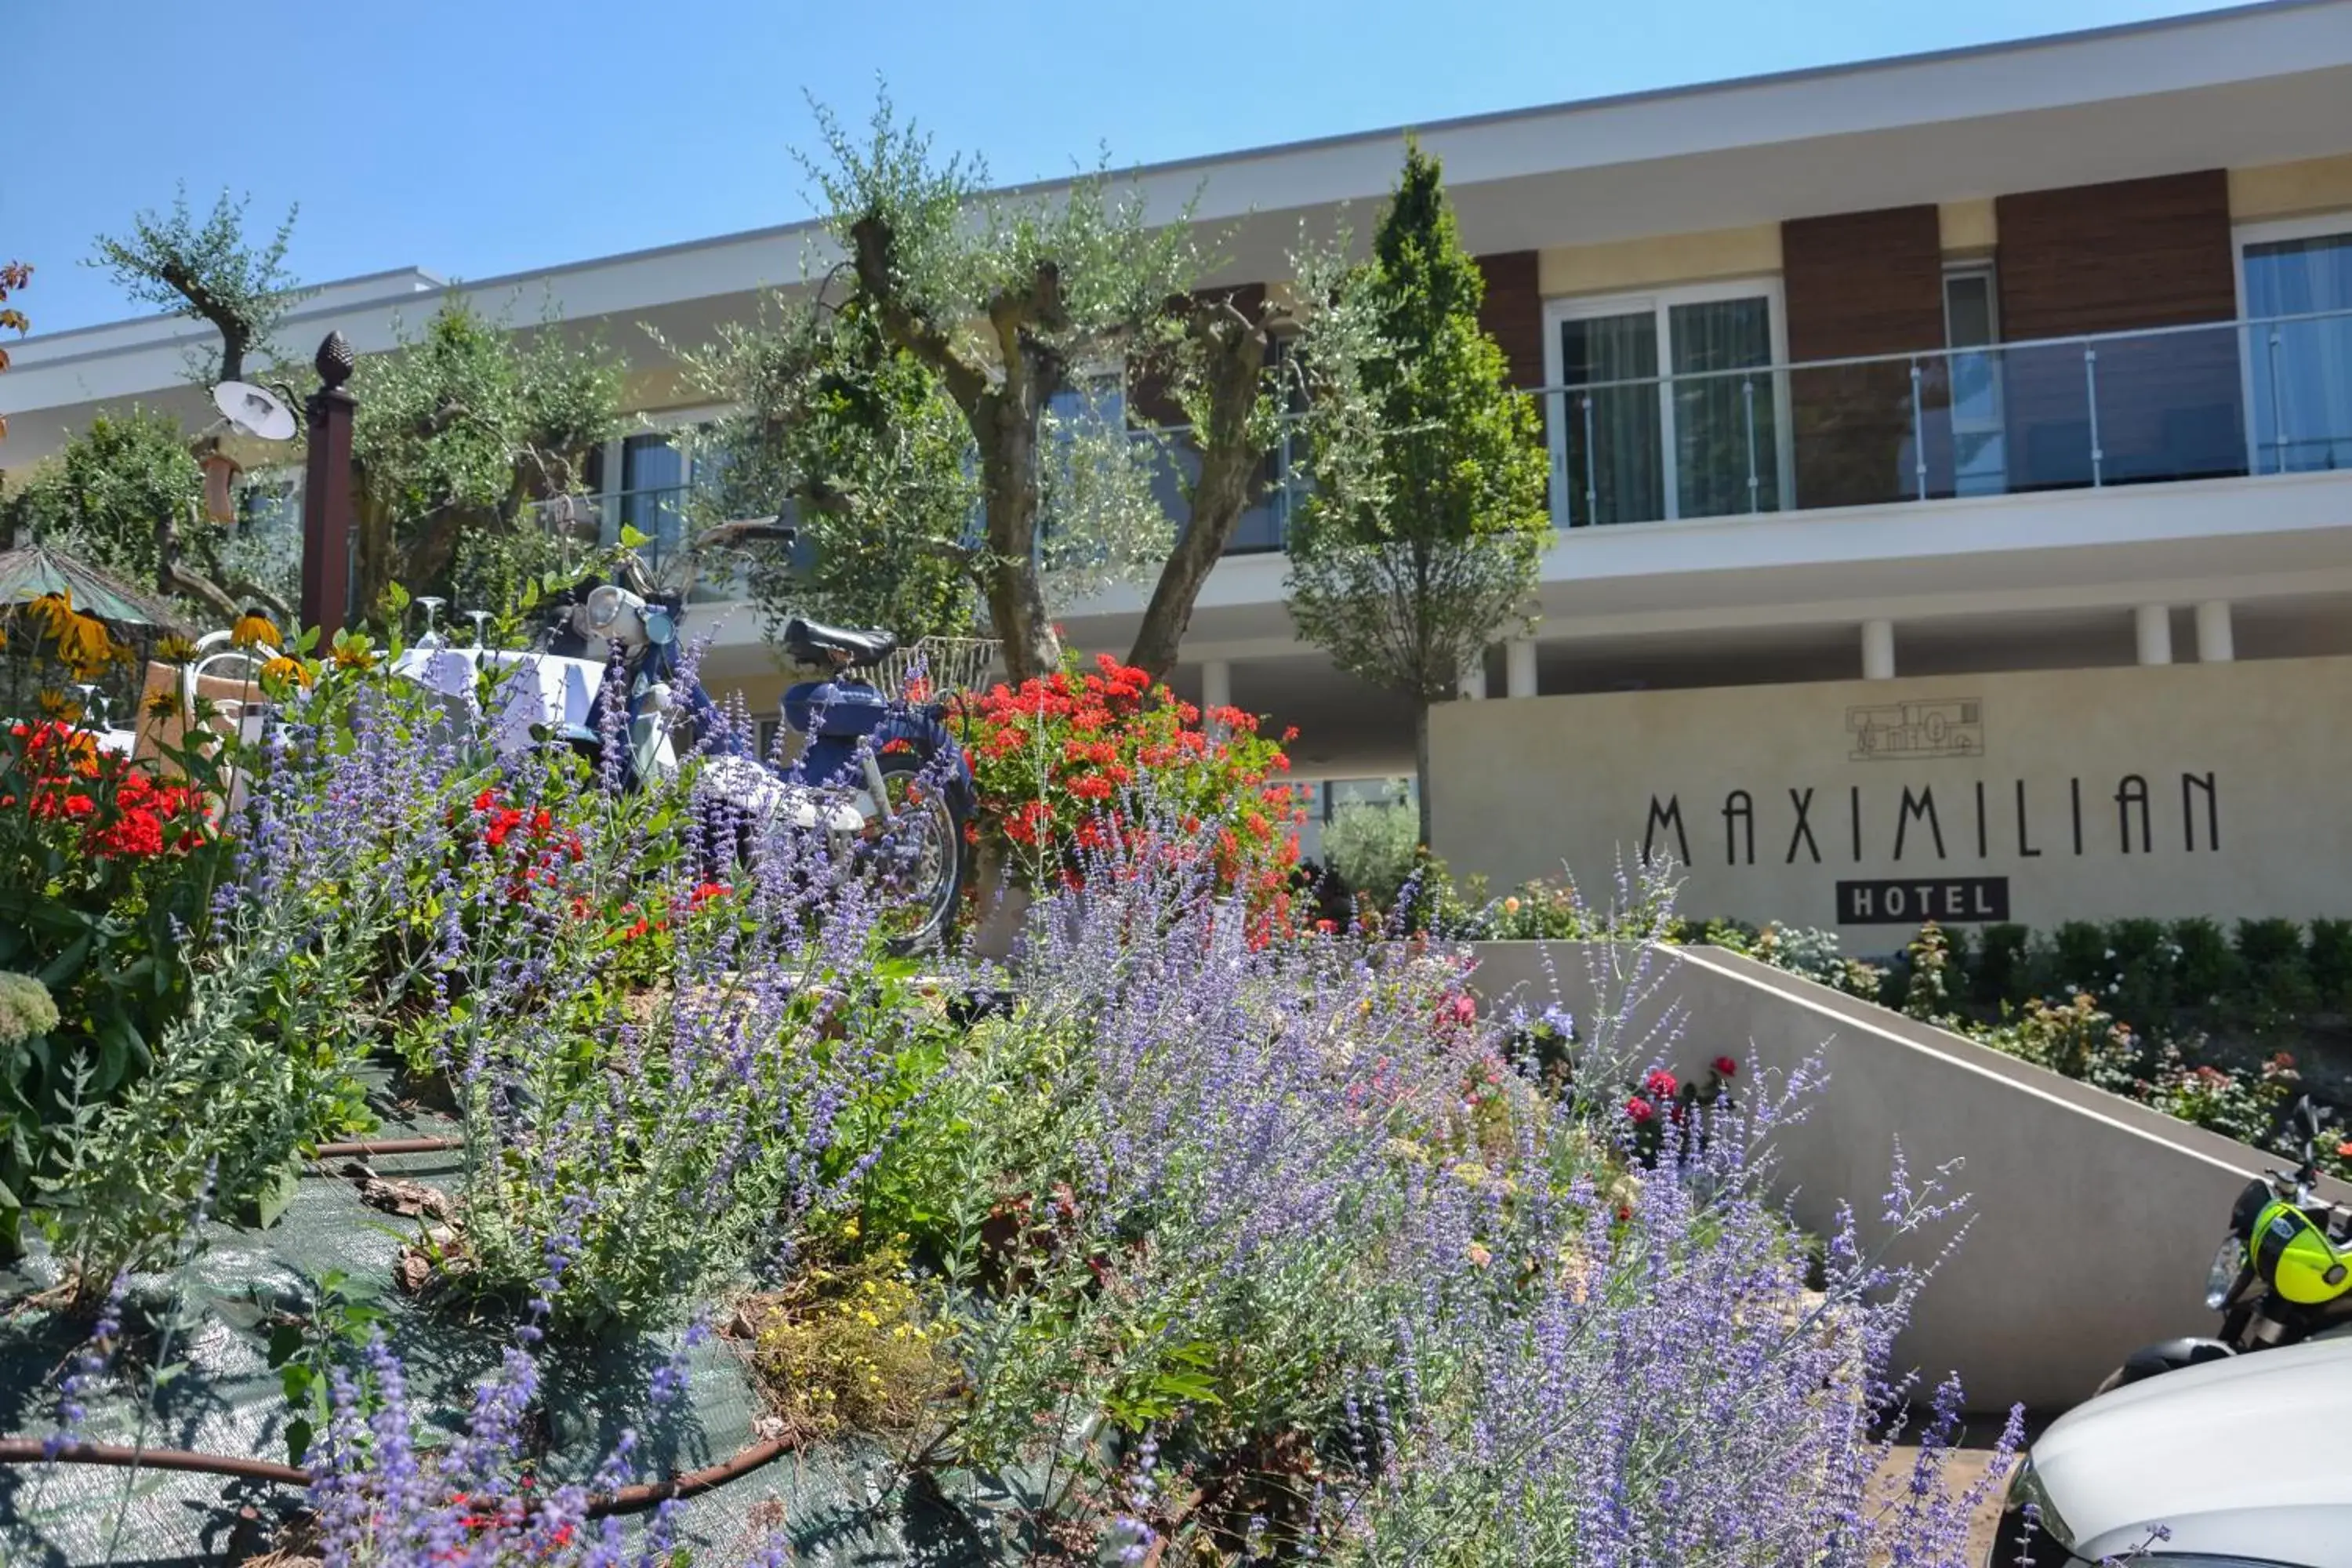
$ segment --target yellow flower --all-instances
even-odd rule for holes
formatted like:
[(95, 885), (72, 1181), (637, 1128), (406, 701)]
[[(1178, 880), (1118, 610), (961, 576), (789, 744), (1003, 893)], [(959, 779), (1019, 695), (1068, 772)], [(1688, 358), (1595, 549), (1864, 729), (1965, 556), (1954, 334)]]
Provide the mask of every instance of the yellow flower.
[(1506, 913), (1511, 915), (1516, 915), (1521, 910), (1521, 901), (1516, 895), (1505, 898), (1503, 907)]
[(43, 689), (37, 696), (37, 705), (43, 718), (68, 723), (79, 722), (82, 710), (81, 705), (78, 700), (54, 689)]
[(290, 684), (307, 688), (312, 684), (312, 676), (308, 667), (299, 659), (285, 655), (279, 655), (268, 659), (261, 668), (261, 677), (265, 683)]
[(840, 1233), (845, 1239), (856, 1239), (860, 1234), (859, 1221), (854, 1217), (845, 1223)]
[(24, 612), (28, 619), (40, 625), (52, 638), (62, 638), (73, 615), (70, 595), (62, 591), (41, 595), (27, 604)]
[(232, 645), (241, 649), (266, 645), (276, 648), (283, 640), (278, 629), (259, 609), (249, 609), (236, 623), (232, 629)]
[(159, 690), (151, 693), (143, 700), (142, 708), (147, 717), (157, 721), (166, 721), (180, 716), (180, 701), (175, 690)]
[(125, 656), (123, 651), (114, 643), (104, 623), (94, 617), (68, 611), (63, 617), (63, 628), (55, 633), (59, 660), (83, 678), (92, 677)]
[(184, 664), (193, 659), (196, 653), (194, 644), (184, 637), (175, 634), (166, 634), (156, 642), (154, 651), (157, 660), (166, 663)]
[(331, 647), (331, 657), (339, 668), (364, 670), (373, 668), (377, 656), (368, 637), (362, 634), (341, 631), (337, 634)]

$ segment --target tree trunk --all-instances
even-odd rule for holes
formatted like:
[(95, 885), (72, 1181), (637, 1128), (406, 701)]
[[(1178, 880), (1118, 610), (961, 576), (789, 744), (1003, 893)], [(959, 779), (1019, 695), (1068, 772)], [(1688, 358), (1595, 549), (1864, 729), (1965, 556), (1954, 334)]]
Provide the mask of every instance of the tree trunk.
[(1051, 675), (1061, 667), (1062, 650), (1045, 604), (1035, 565), (1036, 461), (1037, 417), (1023, 405), (1034, 401), (1034, 379), (1024, 375), (992, 395), (988, 419), (973, 422), (987, 433), (982, 454), (988, 550), (982, 574), (992, 627), (1002, 645), (1008, 678), (1014, 683)]
[(1268, 338), (1263, 321), (1247, 319), (1226, 300), (1204, 306), (1195, 318), (1194, 335), (1210, 344), (1208, 428), (1201, 433), (1202, 461), (1186, 526), (1162, 568), (1127, 661), (1159, 680), (1174, 667), (1197, 595), (1224, 552), (1243, 510), (1249, 504), (1265, 450), (1250, 435), (1265, 365)]
[(1420, 844), (1425, 848), (1431, 846), (1433, 813), (1431, 780), (1430, 719), (1432, 704), (1425, 699), (1417, 703), (1415, 726), (1416, 741), (1415, 766), (1416, 770), (1417, 830)]

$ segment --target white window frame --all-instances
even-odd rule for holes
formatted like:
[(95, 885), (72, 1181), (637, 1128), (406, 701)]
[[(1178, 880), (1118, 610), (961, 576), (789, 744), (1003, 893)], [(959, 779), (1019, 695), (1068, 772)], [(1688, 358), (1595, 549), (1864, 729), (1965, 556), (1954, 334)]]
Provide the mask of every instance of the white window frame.
[(2352, 234), (2352, 208), (2288, 219), (2254, 221), (2232, 226), (2232, 258), (2239, 335), (2239, 356), (2249, 476), (2261, 476), (2267, 471), (2262, 467), (2263, 447), (2258, 427), (2253, 359), (2246, 281), (2246, 251), (2249, 246)]
[(1653, 311), (1658, 349), (1663, 493), (1664, 521), (1717, 521), (1756, 514), (1741, 512), (1689, 520), (1680, 518), (1670, 365), (1672, 362), (1671, 310), (1674, 306), (1761, 297), (1767, 300), (1770, 361), (1769, 369), (1773, 400), (1778, 512), (1793, 511), (1793, 436), (1786, 368), (1789, 361), (1784, 289), (1779, 275), (1763, 276), (1611, 293), (1557, 297), (1545, 300), (1543, 317), (1547, 430), (1551, 468), (1554, 526), (1569, 528), (1567, 401), (1560, 346), (1560, 326), (1567, 321)]

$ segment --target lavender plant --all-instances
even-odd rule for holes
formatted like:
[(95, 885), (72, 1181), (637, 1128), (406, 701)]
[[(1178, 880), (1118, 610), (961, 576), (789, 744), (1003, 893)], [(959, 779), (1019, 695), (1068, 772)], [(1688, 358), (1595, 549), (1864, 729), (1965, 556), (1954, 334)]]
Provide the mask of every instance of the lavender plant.
[[(1405, 942), (1252, 943), (1243, 915), (1187, 884), (1183, 856), (1103, 855), (1076, 892), (1047, 899), (1013, 1010), (950, 1057), (894, 1152), (933, 1173), (929, 1203), (878, 1168), (863, 1194), (869, 1226), (916, 1226), (945, 1277), (942, 1316), (971, 1371), (971, 1395), (924, 1451), (980, 1464), (1045, 1463), (1057, 1508), (1095, 1522), (1106, 1543), (1177, 1562), (1294, 1551), (1362, 1562), (1864, 1562), (1899, 1539), (1916, 1562), (1958, 1562), (1970, 1496), (1941, 1493), (1932, 1447), (1910, 1513), (1872, 1513), (1864, 1499), (1909, 1390), (1887, 1371), (1891, 1341), (1920, 1279), (1858, 1256), (1850, 1231), (1834, 1244), (1827, 1294), (1807, 1293), (1805, 1247), (1764, 1194), (1771, 1128), (1802, 1103), (1800, 1081), (1752, 1110), (1703, 1109), (1712, 1125), (1672, 1136), (1654, 1173), (1633, 1173), (1620, 1109), (1549, 1096), (1500, 1062), (1506, 1021), (1478, 1016), (1453, 954)], [(1676, 1042), (1654, 1016), (1654, 972), (1632, 942), (1606, 961), (1607, 1016), (1581, 1021), (1576, 1081), (1619, 1081), (1603, 1063), (1655, 1061)], [(1951, 1207), (1932, 1187), (1890, 1200), (1898, 1232), (1939, 1223)], [(1627, 907), (1661, 911), (1652, 889), (1630, 887)]]

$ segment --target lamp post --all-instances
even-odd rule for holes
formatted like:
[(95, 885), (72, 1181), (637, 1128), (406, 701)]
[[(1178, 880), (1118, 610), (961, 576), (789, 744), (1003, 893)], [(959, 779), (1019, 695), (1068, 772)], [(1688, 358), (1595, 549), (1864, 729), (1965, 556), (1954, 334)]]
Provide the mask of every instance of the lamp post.
[(343, 628), (350, 612), (352, 522), (352, 435), (355, 399), (343, 386), (355, 366), (355, 352), (339, 331), (323, 340), (313, 361), (320, 379), (320, 388), (307, 400), (308, 430), (304, 495), (299, 619), (302, 626), (318, 627), (323, 644)]

